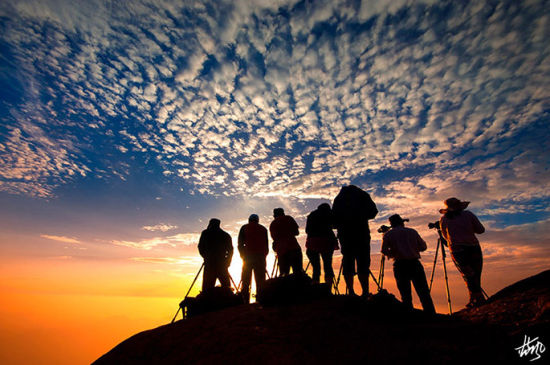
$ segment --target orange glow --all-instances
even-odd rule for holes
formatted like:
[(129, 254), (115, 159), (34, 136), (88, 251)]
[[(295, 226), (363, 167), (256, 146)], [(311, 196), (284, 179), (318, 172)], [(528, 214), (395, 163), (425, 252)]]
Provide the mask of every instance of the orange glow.
[[(200, 267), (201, 260), (197, 257), (151, 260), (78, 260), (68, 257), (61, 256), (41, 259), (21, 259), (2, 257), (3, 263), (0, 268), (2, 303), (0, 307), (0, 363), (13, 364), (67, 364), (90, 363), (123, 340), (138, 332), (169, 323), (176, 312), (179, 304)], [(540, 271), (525, 265), (506, 267), (502, 264), (489, 261), (485, 268), (483, 278), (484, 288), (489, 294), (493, 294), (505, 286)], [(461, 310), (467, 302), (467, 289), (449, 257), (447, 263), (453, 311)], [(438, 313), (448, 313), (442, 266), (440, 259), (437, 266), (432, 295)], [(393, 275), (391, 261), (386, 261), (384, 288), (399, 298)], [(242, 262), (236, 250), (230, 272), (237, 285), (240, 280)], [(432, 269), (433, 252), (424, 253), (422, 260), (428, 280)], [(380, 255), (373, 245), (371, 270), (378, 279)], [(337, 276), (340, 266), (341, 256), (337, 250), (334, 257), (333, 267)], [(202, 277), (200, 277), (189, 295), (196, 296), (200, 290)], [(267, 262), (268, 273), (273, 269), (274, 255), (270, 253)], [(339, 288), (341, 293), (345, 293), (345, 284), (341, 278)], [(414, 306), (421, 307), (413, 290)], [(376, 292), (376, 286), (371, 279), (370, 292)], [(356, 292), (361, 292), (357, 279)], [(499, 274), (506, 268), (506, 275)], [(308, 263), (304, 258), (304, 269)]]

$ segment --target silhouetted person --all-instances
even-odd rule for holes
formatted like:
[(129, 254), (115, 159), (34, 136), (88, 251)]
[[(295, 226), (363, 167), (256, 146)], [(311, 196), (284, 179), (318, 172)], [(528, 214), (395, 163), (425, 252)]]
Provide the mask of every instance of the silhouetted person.
[(299, 228), (294, 218), (285, 214), (283, 208), (276, 208), (274, 211), (274, 219), (270, 225), (270, 233), (273, 240), (273, 249), (277, 255), (280, 272), (282, 276), (289, 274), (291, 266), (294, 274), (303, 273), (303, 267), (302, 262), (303, 258), (301, 249), (296, 238), (299, 234)]
[(259, 216), (253, 213), (249, 218), (249, 223), (241, 227), (238, 238), (238, 249), (243, 262), (242, 273), (241, 277), (242, 283), (242, 296), (247, 304), (250, 299), (250, 287), (253, 270), (257, 289), (259, 291), (265, 282), (266, 264), (266, 257), (268, 253), (268, 235), (267, 230), (264, 226), (259, 224)]
[(342, 187), (339, 193), (334, 200), (332, 210), (337, 230), (343, 257), (343, 273), (349, 295), (356, 295), (353, 286), (356, 262), (358, 278), (361, 284), (364, 296), (368, 296), (369, 290), (370, 248), (370, 232), (368, 224), (368, 220), (373, 218), (377, 215), (378, 211), (375, 204), (368, 193), (353, 185)]
[(472, 212), (465, 210), (469, 203), (453, 197), (444, 201), (446, 208), (439, 210), (443, 215), (440, 219), (440, 226), (443, 237), (447, 242), (454, 262), (466, 282), (469, 292), (470, 299), (467, 307), (479, 305), (485, 301), (481, 287), (481, 275), (483, 264), (482, 251), (478, 240), (475, 235), (483, 233), (486, 230), (479, 220)]
[(212, 218), (209, 222), (207, 229), (202, 231), (198, 246), (199, 252), (204, 259), (204, 269), (202, 291), (214, 287), (217, 279), (219, 280), (222, 287), (231, 287), (230, 278), (228, 268), (230, 265), (233, 253), (233, 249), (231, 236), (220, 228), (220, 219)]
[(424, 269), (420, 261), (420, 252), (427, 249), (426, 243), (420, 236), (416, 230), (404, 226), (404, 222), (409, 219), (402, 219), (399, 215), (395, 214), (388, 218), (392, 229), (384, 233), (381, 252), (388, 257), (394, 259), (393, 269), (396, 282), (403, 303), (412, 309), (413, 307), (412, 300), (411, 283), (412, 281), (423, 308), (427, 313), (435, 313), (435, 310), (428, 286)]
[(307, 236), (306, 245), (306, 254), (310, 261), (313, 269), (313, 283), (319, 283), (321, 269), (320, 258), (322, 258), (325, 275), (325, 283), (332, 283), (334, 276), (332, 265), (332, 259), (334, 250), (338, 248), (338, 242), (333, 231), (333, 218), (331, 209), (329, 204), (323, 203), (315, 210), (309, 214), (307, 218), (306, 229)]

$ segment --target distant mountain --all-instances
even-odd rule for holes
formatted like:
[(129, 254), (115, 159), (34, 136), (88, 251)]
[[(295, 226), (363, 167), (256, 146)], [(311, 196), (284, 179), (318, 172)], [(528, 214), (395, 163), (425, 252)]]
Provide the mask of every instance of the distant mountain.
[[(538, 363), (528, 361), (535, 357), (534, 351), (521, 357), (516, 349), (524, 344), (525, 335), (532, 339), (539, 337), (542, 345), (550, 345), (549, 329), (550, 325), (550, 270), (514, 284), (498, 292), (484, 306), (459, 312), (452, 316), (442, 315), (430, 317), (417, 310), (409, 312), (391, 294), (381, 293), (367, 300), (341, 296), (281, 306), (262, 307), (258, 304), (243, 305), (198, 316), (137, 334), (126, 340), (98, 359), (94, 364), (262, 364), (479, 364)], [(548, 363), (550, 353), (539, 352), (543, 363)]]

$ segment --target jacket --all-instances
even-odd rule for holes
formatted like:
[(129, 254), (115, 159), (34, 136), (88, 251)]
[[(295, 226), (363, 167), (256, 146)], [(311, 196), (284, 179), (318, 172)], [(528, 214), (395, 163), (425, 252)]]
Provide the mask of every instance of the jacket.
[(353, 185), (349, 185), (341, 188), (333, 203), (332, 208), (335, 226), (338, 231), (338, 235), (346, 234), (356, 232), (361, 234), (369, 230), (368, 225), (368, 220), (375, 218), (378, 212), (376, 205), (373, 201), (368, 193)]
[(456, 250), (458, 246), (475, 246), (480, 244), (475, 234), (480, 234), (485, 232), (485, 229), (477, 217), (471, 212), (467, 210), (462, 210), (464, 211), (456, 212), (451, 214), (447, 213), (440, 218), (440, 227), (443, 236), (448, 243), (450, 250)]
[(268, 235), (266, 227), (255, 222), (251, 222), (241, 227), (238, 238), (238, 249), (241, 257), (245, 257), (249, 255), (267, 255), (269, 251), (268, 244)]
[(201, 232), (198, 246), (199, 252), (204, 259), (205, 264), (210, 265), (224, 265), (227, 267), (230, 265), (233, 253), (233, 249), (231, 236), (220, 228), (209, 228)]
[(295, 220), (291, 216), (283, 215), (274, 219), (270, 225), (270, 233), (273, 240), (273, 248), (277, 255), (282, 255), (292, 250), (301, 249), (296, 238), (299, 233), (299, 227)]
[(426, 242), (422, 239), (416, 230), (402, 226), (397, 226), (384, 234), (382, 242), (381, 252), (385, 255), (392, 258), (396, 261), (403, 260), (420, 259), (420, 251), (425, 251), (427, 248)]
[(306, 225), (307, 240), (306, 241), (306, 248), (313, 251), (322, 252), (338, 249), (338, 242), (333, 230), (333, 217), (329, 206), (328, 209), (318, 209), (310, 213), (307, 218)]

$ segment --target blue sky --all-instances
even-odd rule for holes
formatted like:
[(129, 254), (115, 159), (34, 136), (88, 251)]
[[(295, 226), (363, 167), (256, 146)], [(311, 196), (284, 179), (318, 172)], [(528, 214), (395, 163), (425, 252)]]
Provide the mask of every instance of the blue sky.
[(99, 245), (115, 245), (150, 251), (164, 247), (193, 252), (196, 235), (214, 215), (234, 233), (250, 213), (257, 212), (267, 224), (273, 207), (282, 206), (304, 225), (304, 217), (322, 201), (332, 201), (342, 184), (355, 183), (371, 193), (381, 210), (375, 226), (395, 212), (411, 218), (411, 226), (421, 227), (438, 218), (443, 199), (453, 196), (472, 201), (471, 207), (492, 230), (484, 238), (498, 254), (507, 246), (527, 249), (533, 258), (548, 257), (549, 183), (550, 41), (550, 6), (544, 1), (170, 1), (3, 1), (0, 7), (0, 191), (2, 230), (11, 236), (24, 234), (38, 239), (29, 250), (38, 252), (51, 240), (73, 239), (87, 246), (87, 256)]

